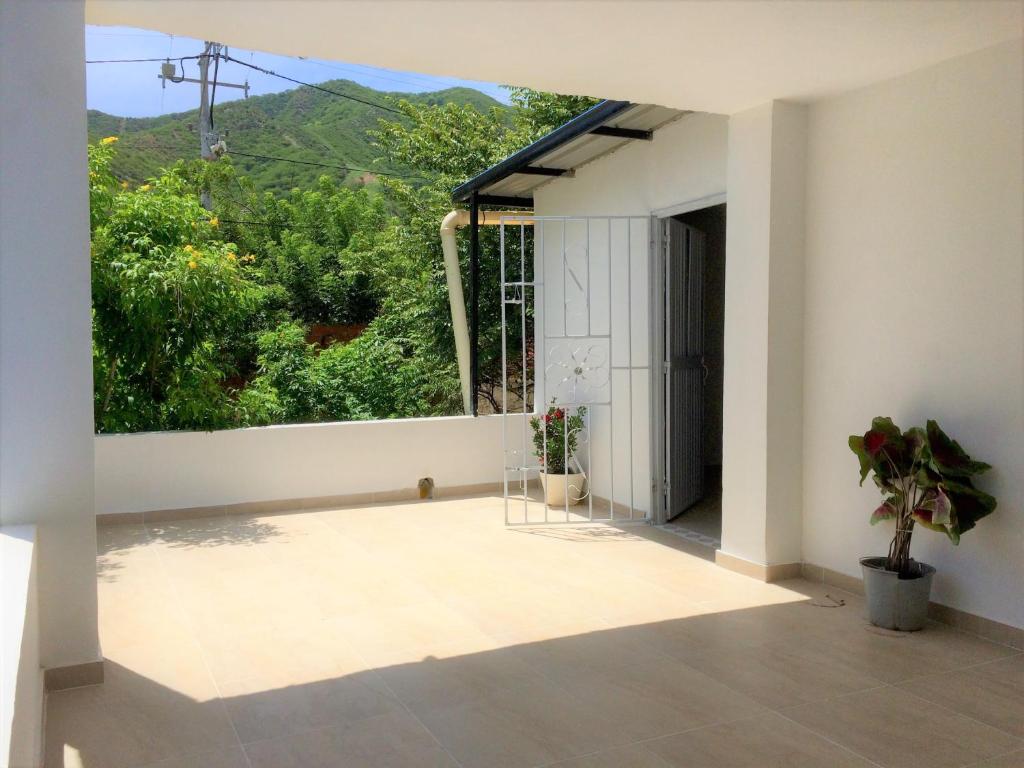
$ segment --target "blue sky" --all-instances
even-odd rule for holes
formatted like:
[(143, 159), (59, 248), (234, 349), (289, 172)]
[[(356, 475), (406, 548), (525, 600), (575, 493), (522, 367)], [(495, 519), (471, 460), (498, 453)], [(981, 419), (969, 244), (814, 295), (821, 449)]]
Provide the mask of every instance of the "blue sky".
[[(141, 117), (189, 110), (198, 107), (198, 85), (186, 83), (170, 84), (163, 90), (157, 76), (160, 63), (87, 64), (87, 103), (89, 108), (120, 116)], [(476, 88), (503, 102), (508, 102), (507, 93), (495, 84), (390, 70), (336, 61), (295, 58), (229, 47), (230, 55), (306, 82), (317, 83), (334, 79), (348, 79), (379, 91), (424, 92), (459, 86)], [(203, 41), (145, 30), (122, 27), (86, 26), (86, 60), (178, 57), (197, 54), (203, 50)], [(219, 81), (241, 83), (248, 79), (251, 95), (280, 92), (298, 86), (235, 64), (221, 62)], [(241, 90), (222, 88), (217, 91), (217, 103), (242, 98)], [(198, 77), (195, 61), (185, 61), (186, 77)]]

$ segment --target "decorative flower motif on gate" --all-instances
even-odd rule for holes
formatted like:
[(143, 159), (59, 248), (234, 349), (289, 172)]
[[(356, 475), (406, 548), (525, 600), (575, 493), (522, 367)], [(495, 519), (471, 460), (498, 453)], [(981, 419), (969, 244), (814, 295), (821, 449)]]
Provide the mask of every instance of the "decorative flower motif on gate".
[(609, 373), (607, 349), (603, 344), (591, 342), (577, 344), (557, 343), (550, 348), (547, 355), (548, 363), (545, 369), (547, 394), (561, 402), (572, 403), (583, 403), (603, 401), (607, 399), (606, 387), (609, 380)]

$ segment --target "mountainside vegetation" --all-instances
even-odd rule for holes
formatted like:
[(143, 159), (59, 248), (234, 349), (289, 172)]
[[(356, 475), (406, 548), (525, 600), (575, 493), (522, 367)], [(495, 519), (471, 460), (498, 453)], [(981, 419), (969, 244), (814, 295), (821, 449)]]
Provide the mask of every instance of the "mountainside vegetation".
[[(430, 100), (395, 102), (400, 115), (376, 116), (360, 139), (383, 167), (408, 169), (415, 178), (381, 177), (376, 187), (356, 186), (329, 173), (285, 192), (259, 184), (230, 154), (218, 161), (180, 160), (139, 184), (117, 170), (125, 140), (114, 132), (90, 145), (95, 402), (97, 432), (223, 428), (271, 424), (460, 414), (462, 404), (439, 230), (453, 187), (589, 107), (594, 100), (512, 89), (513, 106), (478, 109), (471, 104)], [(476, 395), (484, 411), (495, 409), (501, 372), (497, 232), (481, 229), (480, 386)], [(310, 337), (312, 327), (358, 328), (353, 337), (323, 344)], [(468, 244), (459, 242), (463, 273), (467, 274)], [(201, 191), (211, 194), (212, 211), (199, 205)]]
[[(321, 175), (327, 174), (345, 186), (379, 188), (378, 175), (384, 172), (415, 176), (417, 169), (399, 161), (382, 158), (369, 135), (381, 117), (395, 117), (392, 113), (307, 87), (218, 104), (214, 108), (215, 129), (225, 140), (228, 150), (295, 161), (367, 169), (348, 171), (234, 155), (233, 162), (238, 171), (252, 180), (257, 189), (280, 192), (314, 186)], [(88, 132), (91, 143), (112, 135), (119, 137), (118, 151), (111, 161), (111, 169), (117, 177), (138, 185), (179, 160), (199, 157), (198, 109), (150, 118), (123, 118), (90, 109), (88, 116)], [(473, 89), (460, 87), (422, 94), (389, 93), (376, 91), (347, 80), (335, 80), (322, 83), (323, 88), (394, 109), (402, 101), (419, 106), (461, 105), (485, 114), (495, 109), (505, 116), (510, 111), (491, 97)]]

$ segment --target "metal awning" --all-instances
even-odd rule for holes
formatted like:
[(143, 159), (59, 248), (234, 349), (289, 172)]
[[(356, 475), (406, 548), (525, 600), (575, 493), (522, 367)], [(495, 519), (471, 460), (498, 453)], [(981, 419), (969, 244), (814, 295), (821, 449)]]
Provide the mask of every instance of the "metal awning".
[(532, 207), (534, 191), (556, 178), (571, 176), (577, 169), (634, 141), (652, 140), (654, 131), (688, 113), (656, 105), (607, 100), (601, 102), (548, 134), (456, 188), (452, 196), (454, 202), (468, 202), (475, 196), (479, 205), (491, 204), (514, 207)]

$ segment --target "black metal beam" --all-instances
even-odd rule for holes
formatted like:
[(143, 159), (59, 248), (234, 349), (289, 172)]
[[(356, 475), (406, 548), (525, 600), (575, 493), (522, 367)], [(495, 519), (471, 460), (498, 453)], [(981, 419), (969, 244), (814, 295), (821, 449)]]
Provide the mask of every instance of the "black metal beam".
[(516, 174), (530, 175), (547, 176), (556, 177), (565, 175), (570, 173), (570, 169), (550, 168), (535, 166), (526, 166), (515, 171)]
[(596, 135), (628, 139), (650, 141), (653, 137), (653, 132), (644, 130), (630, 129), (607, 126), (598, 126), (589, 131), (591, 134)]
[(532, 208), (534, 204), (533, 198), (483, 194), (473, 193), (470, 199), (475, 198), (478, 205), (490, 205), (506, 207), (511, 207)]
[(452, 195), (453, 202), (467, 202), (473, 192), (478, 192), (490, 184), (501, 179), (538, 160), (551, 150), (559, 147), (573, 138), (591, 132), (594, 127), (601, 125), (633, 106), (630, 102), (620, 101), (602, 101), (548, 134), (502, 161), (484, 171), (455, 189)]
[(479, 360), (478, 358), (479, 320), (480, 247), (479, 240), (479, 207), (480, 201), (477, 194), (473, 193), (470, 198), (470, 264), (469, 275), (471, 304), (470, 309), (470, 356), (471, 378), (471, 412), (474, 417), (478, 415)]

